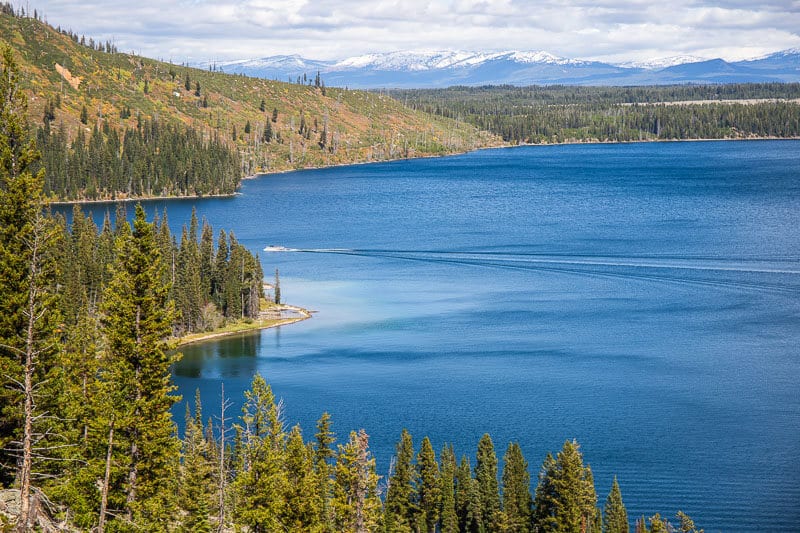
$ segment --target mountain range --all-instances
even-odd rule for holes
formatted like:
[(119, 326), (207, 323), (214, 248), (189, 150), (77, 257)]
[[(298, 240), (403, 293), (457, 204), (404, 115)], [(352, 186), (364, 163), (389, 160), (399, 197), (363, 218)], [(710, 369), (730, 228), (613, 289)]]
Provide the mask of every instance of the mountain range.
[(705, 59), (692, 56), (679, 56), (634, 63), (615, 64), (559, 57), (543, 51), (509, 51), (490, 53), (459, 51), (404, 51), (356, 56), (337, 61), (312, 60), (295, 55), (272, 56), (263, 58), (197, 64), (201, 68), (219, 68), (228, 73), (238, 73), (256, 77), (296, 82), (298, 78), (314, 78), (318, 71), (326, 85), (365, 89), (386, 88), (429, 88), (459, 85), (471, 86), (490, 85), (588, 85), (611, 86), (780, 82), (800, 82), (800, 49), (789, 49), (754, 59), (732, 62), (721, 59)]

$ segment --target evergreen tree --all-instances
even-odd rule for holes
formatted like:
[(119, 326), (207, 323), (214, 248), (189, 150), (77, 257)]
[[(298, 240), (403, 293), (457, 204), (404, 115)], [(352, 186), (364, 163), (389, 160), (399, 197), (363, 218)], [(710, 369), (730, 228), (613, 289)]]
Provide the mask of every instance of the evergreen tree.
[(553, 482), (556, 476), (557, 465), (555, 460), (551, 454), (547, 453), (539, 472), (538, 477), (538, 481), (534, 497), (533, 530), (539, 532), (545, 532), (554, 531), (554, 523), (553, 510), (556, 504), (556, 500), (557, 496)]
[(385, 504), (384, 520), (386, 531), (390, 533), (409, 532), (413, 531), (416, 516), (418, 512), (416, 485), (417, 478), (416, 471), (412, 463), (414, 452), (412, 438), (409, 432), (404, 429), (401, 435), (401, 439), (396, 446), (396, 460), (394, 464), (394, 471), (390, 478)]
[(472, 470), (468, 459), (464, 455), (456, 471), (456, 493), (455, 502), (459, 525), (459, 531), (466, 533), (483, 533), (483, 521), (481, 509), (481, 495), (477, 480), (472, 477)]
[(455, 482), (456, 460), (452, 445), (445, 445), (442, 450), (440, 458), (441, 466), (440, 486), (441, 498), (440, 512), (441, 533), (458, 533), (458, 517), (456, 513)]
[(485, 531), (496, 531), (502, 521), (500, 507), (500, 500), (498, 482), (498, 462), (491, 439), (488, 434), (484, 434), (479, 441), (475, 471), (475, 478), (477, 482), (480, 495), (481, 506), (482, 526)]
[(357, 533), (377, 532), (380, 521), (380, 501), (377, 491), (377, 485), (379, 478), (375, 472), (375, 461), (369, 452), (368, 443), (369, 437), (363, 429), (357, 433), (354, 431), (350, 433), (349, 441), (344, 445), (339, 445), (335, 473), (335, 484), (333, 506), (335, 513), (336, 531), (351, 531)]
[(503, 486), (503, 509), (507, 527), (511, 532), (527, 533), (530, 527), (532, 499), (530, 491), (530, 476), (528, 472), (528, 465), (522, 454), (520, 447), (517, 443), (510, 443), (503, 458), (504, 466), (502, 478)]
[(606, 500), (604, 508), (605, 533), (629, 533), (629, 526), (627, 513), (622, 500), (621, 492), (615, 475), (612, 485), (612, 487)]
[(228, 271), (229, 249), (226, 232), (220, 229), (217, 242), (217, 249), (215, 254), (213, 275), (212, 282), (212, 297), (218, 308), (226, 315), (225, 302), (225, 281), (228, 276)]
[(241, 425), (237, 426), (237, 438), (239, 442), (237, 457), (237, 475), (234, 482), (236, 501), (235, 513), (240, 523), (259, 533), (263, 532), (282, 531), (281, 517), (285, 516), (286, 497), (289, 487), (285, 467), (285, 444), (287, 436), (284, 429), (280, 404), (276, 404), (271, 388), (258, 373), (253, 379), (250, 390), (245, 392), (245, 403), (242, 409)]
[(266, 103), (264, 99), (262, 98), (260, 103), (259, 108), (261, 112), (265, 112), (266, 110)]
[[(32, 234), (32, 222), (41, 208), (37, 200), (37, 181), (41, 181), (42, 175), (33, 175), (31, 168), (37, 157), (36, 147), (28, 136), (26, 124), (27, 101), (19, 86), (19, 73), (11, 48), (4, 44), (0, 50), (2, 65), (0, 71), (0, 280), (0, 381), (0, 465), (13, 465), (16, 461), (8, 454), (11, 441), (19, 438), (22, 425), (21, 412), (22, 398), (13, 383), (21, 381), (23, 360), (21, 353), (26, 323), (24, 311), (28, 293), (28, 267), (31, 257), (25, 242)], [(14, 478), (14, 470), (3, 468), (0, 472), (0, 485), (8, 485)]]
[(555, 461), (549, 454), (543, 465), (535, 500), (535, 526), (539, 531), (565, 533), (580, 533), (588, 530), (595, 520), (596, 510), (596, 496), (590, 468), (584, 466), (578, 444), (573, 441), (566, 441)]
[(702, 529), (697, 529), (692, 519), (686, 514), (679, 510), (676, 515), (679, 521), (679, 531), (682, 533), (703, 533)]
[(180, 497), (180, 507), (185, 513), (181, 520), (183, 530), (187, 532), (197, 532), (208, 533), (212, 530), (209, 518), (212, 505), (211, 496), (213, 489), (212, 473), (213, 465), (213, 458), (204, 434), (199, 388), (195, 395), (195, 411), (192, 417), (187, 401), (185, 423), (185, 432), (183, 444), (183, 462), (181, 470)]
[(337, 455), (332, 447), (335, 441), (335, 435), (331, 430), (330, 415), (325, 411), (317, 423), (316, 444), (314, 448), (314, 466), (317, 477), (316, 495), (319, 501), (317, 507), (320, 515), (319, 521), (322, 526), (322, 532), (333, 533), (334, 529), (333, 510), (331, 506), (332, 489), (331, 478), (332, 471), (330, 460)]
[(277, 108), (274, 108), (272, 112), (272, 116), (271, 121), (274, 123), (276, 123), (278, 118), (278, 112)]
[(416, 461), (418, 483), (418, 492), (419, 516), (417, 529), (431, 533), (435, 533), (439, 515), (439, 509), (441, 502), (440, 474), (434, 451), (429, 439), (425, 437), (422, 442), (420, 451)]
[(31, 488), (34, 448), (44, 451), (46, 433), (39, 423), (44, 418), (39, 410), (59, 402), (56, 398), (39, 398), (55, 358), (53, 333), (57, 316), (57, 306), (54, 300), (56, 233), (53, 221), (43, 216), (42, 184), (44, 171), (31, 172), (39, 156), (34, 140), (29, 136), (26, 122), (27, 100), (20, 90), (18, 69), (11, 48), (4, 45), (0, 50), (2, 61), (0, 68), (0, 281), (0, 401), (0, 485), (8, 484), (16, 476), (23, 496), (19, 528), (26, 528), (31, 517), (28, 498)]
[(262, 139), (264, 143), (269, 143), (271, 142), (273, 137), (273, 133), (271, 124), (268, 120), (265, 124), (263, 135)]
[(650, 526), (647, 533), (668, 533), (672, 527), (668, 527), (668, 522), (664, 519), (661, 518), (659, 513), (657, 513), (647, 519), (650, 524)]
[(287, 531), (322, 531), (321, 514), (318, 506), (320, 502), (316, 495), (318, 486), (314, 468), (313, 448), (304, 444), (300, 427), (296, 425), (291, 430), (287, 438), (285, 458), (287, 483), (287, 492), (280, 522)]
[(174, 515), (175, 493), (180, 446), (170, 414), (170, 408), (179, 398), (170, 394), (176, 388), (171, 381), (170, 367), (180, 356), (170, 351), (166, 339), (170, 335), (174, 313), (173, 305), (168, 299), (169, 287), (163, 283), (163, 263), (155, 239), (153, 225), (146, 222), (143, 206), (137, 204), (132, 232), (126, 230), (127, 222), (117, 222), (123, 228), (117, 239), (117, 253), (112, 269), (112, 278), (104, 294), (101, 321), (107, 344), (104, 379), (107, 384), (112, 404), (106, 415), (112, 415), (117, 431), (119, 447), (125, 454), (116, 461), (126, 466), (125, 495), (125, 511), (128, 522), (150, 528), (165, 527)]
[(88, 123), (88, 111), (85, 105), (83, 105), (81, 109), (80, 116), (80, 122), (85, 125)]

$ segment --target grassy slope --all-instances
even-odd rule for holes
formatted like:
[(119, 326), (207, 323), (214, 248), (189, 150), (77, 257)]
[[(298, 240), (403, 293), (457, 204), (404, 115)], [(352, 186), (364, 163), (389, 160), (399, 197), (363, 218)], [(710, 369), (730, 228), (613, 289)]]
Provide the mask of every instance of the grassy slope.
[[(127, 54), (99, 52), (78, 44), (45, 23), (29, 18), (16, 18), (2, 14), (0, 18), (0, 40), (11, 45), (21, 66), (23, 86), (29, 94), (31, 124), (41, 124), (46, 99), (61, 95), (61, 106), (56, 111), (55, 125), (64, 122), (71, 137), (82, 127), (88, 129), (100, 120), (117, 127), (135, 127), (137, 115), (186, 124), (212, 135), (216, 134), (237, 146), (242, 153), (245, 173), (286, 170), (318, 166), (451, 153), (499, 144), (498, 138), (468, 125), (410, 110), (388, 96), (328, 87), (324, 95), (319, 88), (194, 69)], [(280, 133), (282, 141), (263, 144), (259, 140), (265, 124), (271, 117), (273, 108), (278, 109), (278, 121), (272, 124), (274, 133)], [(315, 118), (318, 126), (308, 140), (298, 134), (302, 113), (313, 131)], [(323, 150), (317, 144), (325, 122), (329, 137), (329, 149)], [(88, 125), (81, 124), (79, 118), (83, 105), (90, 111)], [(130, 119), (120, 119), (120, 111), (127, 106), (132, 112)], [(187, 73), (191, 80), (191, 89), (186, 91), (184, 83)], [(201, 97), (194, 96), (195, 84), (200, 81)], [(246, 121), (251, 122), (251, 134), (244, 135)], [(234, 126), (240, 137), (235, 142), (231, 136)], [(69, 73), (58, 73), (56, 64), (66, 68)], [(259, 110), (262, 98), (266, 103), (266, 113)], [(208, 108), (201, 107), (203, 97), (207, 98)], [(145, 95), (145, 79), (150, 91)]]

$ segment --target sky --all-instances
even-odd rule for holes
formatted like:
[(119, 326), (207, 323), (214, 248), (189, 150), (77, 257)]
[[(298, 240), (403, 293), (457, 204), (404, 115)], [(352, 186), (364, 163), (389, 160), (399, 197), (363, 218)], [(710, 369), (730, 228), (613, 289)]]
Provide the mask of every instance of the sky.
[(545, 51), (561, 57), (621, 63), (684, 55), (733, 61), (757, 57), (781, 50), (800, 47), (800, 0), (767, 1), (753, 0), (661, 0), (545, 0), (541, 1), (495, 0), (105, 0), (11, 0), (28, 11), (35, 9), (50, 23), (102, 41), (113, 40), (119, 50), (175, 62), (220, 61), (297, 54), (310, 59), (332, 60), (365, 54), (406, 50), (461, 50), (488, 52), (507, 50)]

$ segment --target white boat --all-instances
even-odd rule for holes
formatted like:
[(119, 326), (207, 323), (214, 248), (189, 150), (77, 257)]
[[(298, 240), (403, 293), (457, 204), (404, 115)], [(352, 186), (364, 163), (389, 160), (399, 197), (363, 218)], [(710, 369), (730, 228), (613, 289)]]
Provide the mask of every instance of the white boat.
[(290, 251), (288, 250), (290, 249), (283, 246), (272, 245), (268, 245), (270, 246), (265, 247), (263, 251), (268, 252), (283, 252)]

